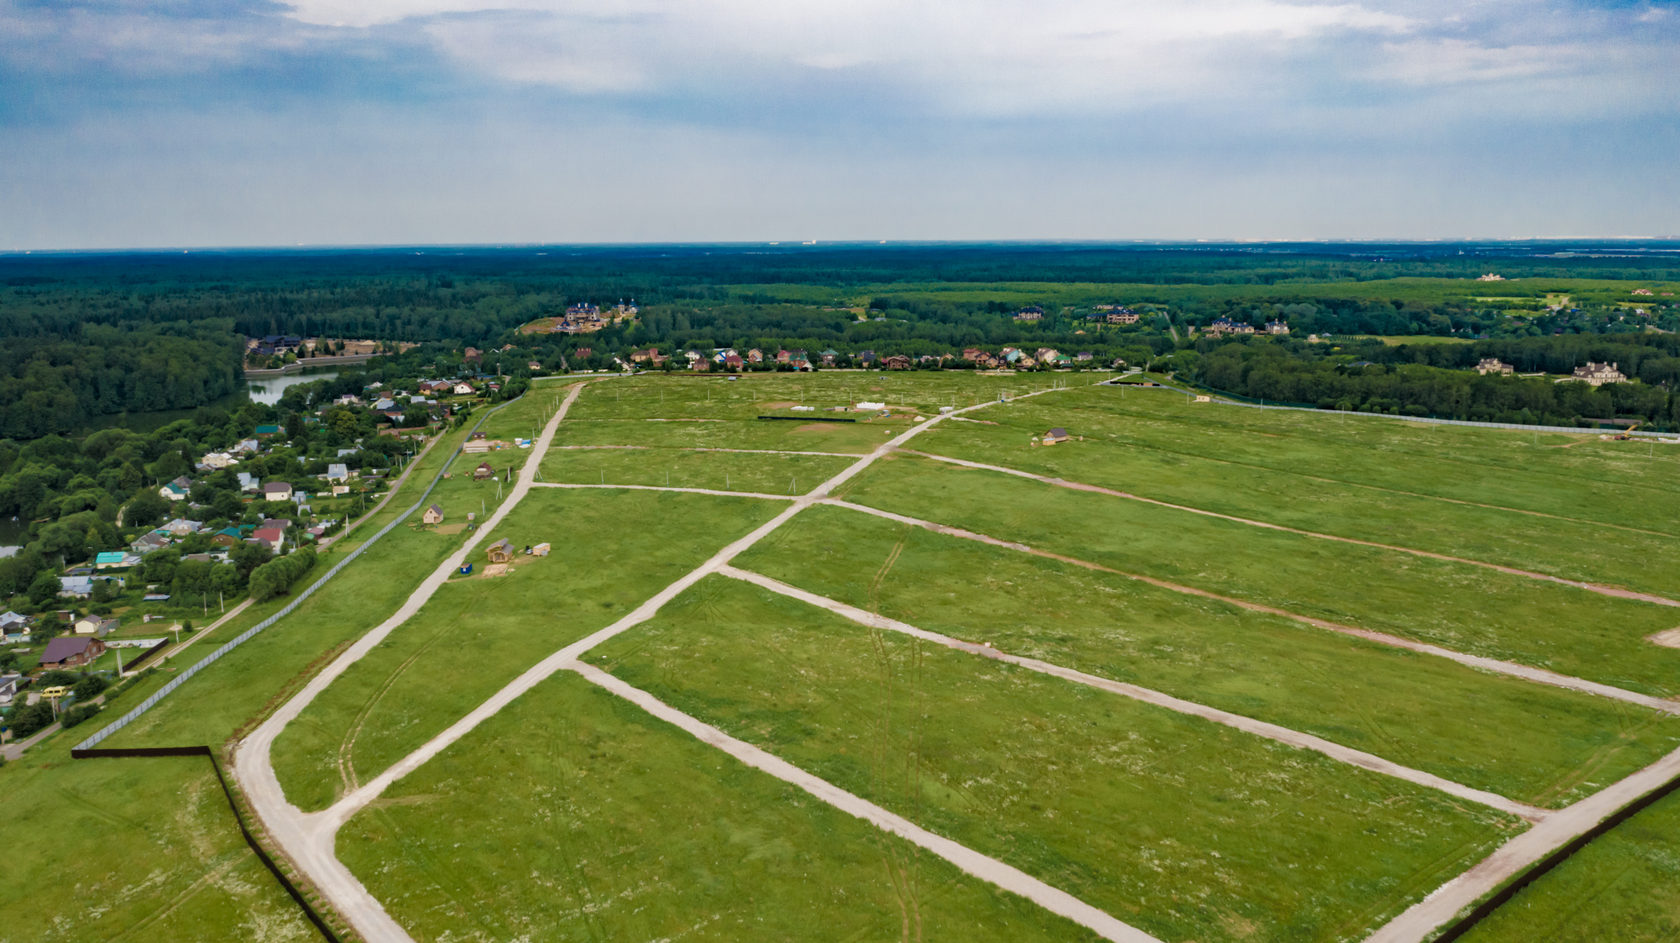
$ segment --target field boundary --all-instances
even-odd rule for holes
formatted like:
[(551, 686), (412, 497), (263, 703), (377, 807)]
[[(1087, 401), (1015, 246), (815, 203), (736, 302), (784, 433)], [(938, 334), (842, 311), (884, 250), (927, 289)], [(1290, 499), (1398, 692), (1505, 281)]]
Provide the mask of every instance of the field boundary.
[(1433, 937), (1433, 943), (1450, 943), (1459, 939), (1510, 901), (1524, 889), (1615, 828), (1680, 789), (1680, 775), (1636, 798), (1612, 813), (1590, 829), (1566, 843), (1512, 878)]
[(105, 748), (77, 746), (71, 749), (71, 758), (76, 759), (149, 757), (190, 757), (201, 756), (208, 760), (215, 774), (245, 842), (264, 866), (299, 907), (308, 920), (328, 943), (346, 943), (346, 938), (333, 928), (327, 920), (280, 865), (262, 846), (249, 826), (216, 752), (206, 745), (175, 747), (133, 747)]

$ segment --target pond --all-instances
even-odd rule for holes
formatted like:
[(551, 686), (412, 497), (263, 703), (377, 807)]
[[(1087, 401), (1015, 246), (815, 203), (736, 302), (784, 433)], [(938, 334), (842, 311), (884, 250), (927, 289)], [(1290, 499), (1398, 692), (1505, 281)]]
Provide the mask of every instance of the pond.
[(252, 401), (267, 405), (276, 405), (287, 388), (303, 383), (335, 378), (339, 375), (339, 369), (332, 367), (325, 368), (306, 368), (301, 371), (281, 375), (250, 378), (247, 382), (247, 394)]

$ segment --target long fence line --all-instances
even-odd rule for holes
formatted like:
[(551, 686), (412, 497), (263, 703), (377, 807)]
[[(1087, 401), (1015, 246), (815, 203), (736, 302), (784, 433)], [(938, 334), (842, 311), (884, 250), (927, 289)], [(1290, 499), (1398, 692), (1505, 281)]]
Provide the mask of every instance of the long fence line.
[[(135, 720), (198, 673), (289, 614), (371, 546), (422, 507), (429, 496), (448, 471), (452, 462), (462, 453), (459, 446), (447, 458), (437, 474), (413, 505), (397, 516), (335, 565), (281, 609), (222, 645), (208, 656), (186, 669), (123, 716), (102, 728), (73, 748), (73, 753), (90, 749)], [(510, 404), (516, 399), (486, 411), (471, 430), (476, 431), (490, 415)]]
[[(1612, 434), (1661, 439), (1680, 438), (1680, 433), (1587, 426), (1558, 426), (1467, 420), (1345, 410), (1327, 410), (1307, 404), (1285, 404), (1252, 402), (1245, 397), (1209, 386), (1195, 385), (1188, 389), (1157, 381), (1157, 387), (1189, 395), (1212, 394), (1221, 398), (1211, 401), (1219, 404), (1266, 410), (1297, 411), (1310, 412), (1327, 416), (1352, 416), (1434, 424), (1527, 431), (1578, 434)], [(1119, 386), (1118, 380), (1108, 382)]]

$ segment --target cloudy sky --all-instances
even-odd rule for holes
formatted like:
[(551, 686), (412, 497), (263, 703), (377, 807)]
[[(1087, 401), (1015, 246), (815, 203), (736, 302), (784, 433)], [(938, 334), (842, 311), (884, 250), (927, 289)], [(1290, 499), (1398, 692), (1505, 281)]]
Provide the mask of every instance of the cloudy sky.
[(1171, 0), (7, 0), (0, 0), (0, 248), (822, 239), (1004, 239), (1377, 238), (1680, 234), (1680, 2), (1560, 0)]

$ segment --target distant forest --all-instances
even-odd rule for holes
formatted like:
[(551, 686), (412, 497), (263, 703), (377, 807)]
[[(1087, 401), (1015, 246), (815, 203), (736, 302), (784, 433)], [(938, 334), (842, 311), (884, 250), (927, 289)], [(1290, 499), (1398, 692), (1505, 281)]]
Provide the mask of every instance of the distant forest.
[[(11, 255), (0, 257), (0, 436), (23, 439), (82, 430), (102, 417), (213, 405), (241, 389), (241, 339), (270, 334), (413, 341), (438, 350), (512, 345), (550, 369), (606, 366), (635, 348), (792, 347), (922, 355), (1011, 345), (1091, 352), (1095, 363), (1140, 363), (1166, 355), (1235, 387), (1262, 387), (1288, 374), (1302, 402), (1357, 400), (1437, 410), (1409, 389), (1351, 378), (1345, 363), (1358, 359), (1400, 376), (1403, 358), (1419, 358), (1410, 369), (1463, 370), (1464, 347), (1335, 357), (1297, 342), (1304, 333), (1456, 336), (1500, 344), (1520, 370), (1556, 370), (1574, 355), (1616, 360), (1646, 383), (1672, 389), (1674, 350), (1655, 332), (1680, 328), (1673, 297), (1654, 296), (1638, 317), (1627, 306), (1631, 286), (1680, 282), (1680, 244), (1506, 244), (674, 246)], [(516, 334), (517, 327), (581, 301), (609, 305), (634, 299), (641, 318), (586, 336)], [(1261, 355), (1258, 343), (1213, 356), (1188, 330), (1217, 317), (1252, 324), (1286, 319), (1296, 334)], [(1559, 391), (1552, 402), (1522, 405), (1555, 416), (1595, 416), (1605, 408), (1651, 412), (1641, 403), (1598, 402), (1630, 393), (1607, 393), (1582, 406)], [(1135, 326), (1105, 326), (1088, 320), (1097, 304), (1136, 304), (1147, 313)], [(1045, 308), (1042, 323), (1018, 323), (1011, 315), (1026, 304)], [(1598, 346), (1540, 343), (1577, 336), (1594, 338)], [(1511, 283), (1471, 281), (1495, 270)]]

